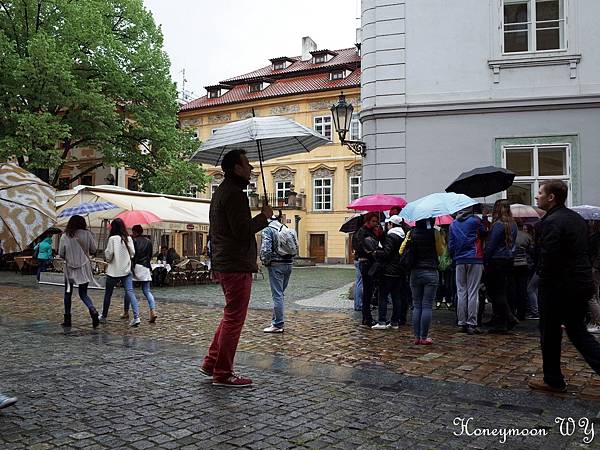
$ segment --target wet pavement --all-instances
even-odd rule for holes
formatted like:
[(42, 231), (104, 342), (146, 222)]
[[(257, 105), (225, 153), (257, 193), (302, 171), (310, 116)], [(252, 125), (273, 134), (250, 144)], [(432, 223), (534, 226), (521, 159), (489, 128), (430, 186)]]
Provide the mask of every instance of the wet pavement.
[[(255, 386), (247, 390), (218, 389), (202, 381), (196, 370), (221, 314), (221, 309), (191, 301), (159, 302), (159, 322), (132, 330), (119, 318), (119, 303), (116, 299), (107, 325), (93, 331), (80, 303), (74, 303), (73, 329), (65, 333), (59, 325), (63, 315), (60, 289), (49, 287), (29, 288), (0, 284), (0, 339), (3, 343), (0, 370), (0, 391), (7, 390), (19, 397), (18, 405), (0, 412), (0, 448), (316, 448), (600, 448), (599, 439), (590, 430), (600, 422), (600, 381), (568, 342), (564, 344), (563, 364), (571, 390), (565, 395), (549, 395), (528, 391), (526, 381), (541, 365), (535, 322), (526, 322), (509, 336), (466, 336), (452, 326), (452, 311), (435, 311), (431, 347), (412, 345), (410, 329), (375, 331), (358, 327), (359, 317), (353, 311), (338, 309), (288, 309), (285, 334), (277, 335), (262, 334), (262, 328), (269, 324), (270, 312), (261, 307), (250, 309), (236, 358), (237, 370), (254, 378)], [(557, 417), (574, 419), (575, 429), (562, 427), (563, 435)], [(503, 429), (517, 429), (519, 436), (509, 435), (502, 444)], [(100, 306), (100, 294), (94, 291), (92, 298)], [(336, 289), (344, 288), (345, 280), (340, 280)], [(147, 307), (142, 301), (142, 312), (147, 315)]]

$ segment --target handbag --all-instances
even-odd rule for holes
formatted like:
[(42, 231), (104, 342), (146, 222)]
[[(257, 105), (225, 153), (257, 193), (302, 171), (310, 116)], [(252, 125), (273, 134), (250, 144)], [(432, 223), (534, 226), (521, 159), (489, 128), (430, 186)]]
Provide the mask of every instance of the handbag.
[(409, 273), (414, 265), (414, 251), (411, 237), (412, 231), (409, 231), (404, 241), (401, 246), (399, 251), (400, 257), (398, 264), (401, 270), (406, 273)]

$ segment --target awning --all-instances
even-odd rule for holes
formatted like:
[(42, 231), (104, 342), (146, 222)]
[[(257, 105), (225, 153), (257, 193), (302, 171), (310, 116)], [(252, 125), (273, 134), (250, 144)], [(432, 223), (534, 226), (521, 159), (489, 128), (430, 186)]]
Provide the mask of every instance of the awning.
[[(118, 209), (93, 213), (88, 216), (88, 224), (93, 227), (99, 227), (104, 219), (112, 219), (125, 210), (144, 210), (152, 212), (162, 219), (162, 222), (146, 225), (147, 228), (159, 228), (203, 231), (208, 229), (210, 201), (187, 197), (131, 191), (116, 187), (108, 188), (87, 187), (80, 190), (69, 200), (57, 209), (58, 214), (63, 209), (74, 206), (80, 203), (102, 201), (110, 202), (118, 207)], [(68, 221), (67, 217), (58, 222), (58, 226), (65, 226)]]

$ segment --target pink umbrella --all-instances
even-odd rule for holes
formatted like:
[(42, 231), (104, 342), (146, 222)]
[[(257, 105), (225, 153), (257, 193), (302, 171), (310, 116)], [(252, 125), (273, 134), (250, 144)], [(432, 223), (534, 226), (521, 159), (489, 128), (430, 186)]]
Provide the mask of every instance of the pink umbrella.
[(398, 207), (403, 208), (408, 202), (402, 197), (384, 194), (375, 194), (373, 195), (365, 196), (353, 201), (353, 202), (346, 207), (349, 209), (353, 209), (363, 211), (371, 211), (375, 212), (388, 210), (393, 207)]
[(133, 226), (137, 224), (148, 224), (158, 222), (160, 222), (162, 219), (155, 214), (149, 211), (143, 210), (129, 210), (121, 213), (116, 217), (123, 220), (127, 228), (131, 228)]
[[(435, 224), (436, 225), (440, 226), (441, 225), (447, 225), (451, 224), (454, 220), (451, 215), (443, 215), (445, 216), (440, 216), (436, 217)], [(405, 223), (411, 227), (415, 227), (415, 222), (411, 221), (405, 220)]]

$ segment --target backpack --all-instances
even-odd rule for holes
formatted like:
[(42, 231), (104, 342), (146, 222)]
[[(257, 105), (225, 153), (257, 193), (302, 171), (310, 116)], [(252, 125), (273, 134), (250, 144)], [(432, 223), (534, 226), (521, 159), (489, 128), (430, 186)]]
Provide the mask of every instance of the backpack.
[(293, 257), (298, 255), (299, 247), (297, 237), (295, 231), (287, 227), (287, 226), (276, 221), (272, 221), (268, 226), (275, 231), (276, 243), (275, 241), (276, 253), (280, 256), (289, 256)]

